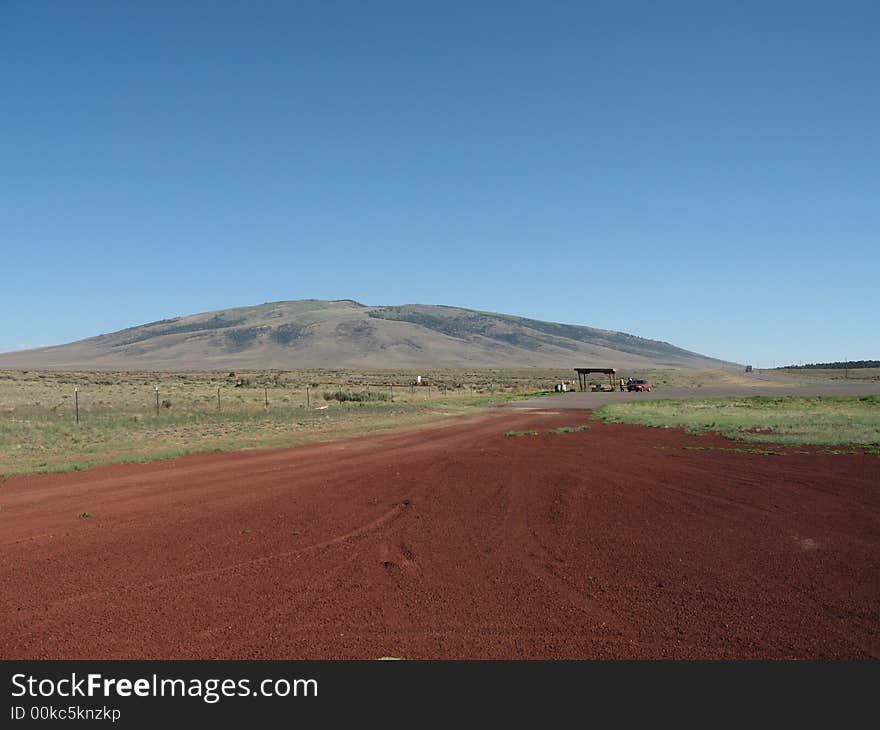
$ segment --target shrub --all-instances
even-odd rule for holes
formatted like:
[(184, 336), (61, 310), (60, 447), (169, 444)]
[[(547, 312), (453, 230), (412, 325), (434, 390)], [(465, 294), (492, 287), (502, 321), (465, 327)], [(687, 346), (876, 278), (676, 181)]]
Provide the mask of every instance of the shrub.
[(386, 401), (390, 400), (390, 394), (383, 391), (364, 391), (352, 392), (339, 390), (331, 392), (324, 392), (323, 396), (326, 401), (336, 400), (340, 402), (352, 401), (355, 402), (381, 401)]

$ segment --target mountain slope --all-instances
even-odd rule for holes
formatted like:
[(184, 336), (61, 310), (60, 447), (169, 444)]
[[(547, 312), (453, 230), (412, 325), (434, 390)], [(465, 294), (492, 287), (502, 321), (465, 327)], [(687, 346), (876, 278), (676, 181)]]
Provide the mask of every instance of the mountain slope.
[(481, 367), (572, 367), (576, 366), (717, 367), (721, 362), (665, 343), (618, 332), (453, 307), (433, 305), (368, 306), (349, 300), (298, 300), (236, 308), (162, 320), (58, 346), (0, 354), (0, 368), (112, 370), (279, 369), (334, 367), (357, 368)]

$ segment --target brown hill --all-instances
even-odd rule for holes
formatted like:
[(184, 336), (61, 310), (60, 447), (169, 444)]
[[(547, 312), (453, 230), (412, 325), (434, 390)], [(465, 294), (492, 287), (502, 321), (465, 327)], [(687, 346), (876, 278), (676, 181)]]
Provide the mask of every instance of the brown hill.
[(0, 369), (132, 370), (286, 369), (334, 367), (346, 368), (499, 367), (569, 367), (590, 365), (616, 367), (718, 367), (722, 362), (663, 342), (611, 331), (452, 307), (431, 305), (366, 306), (350, 300), (298, 300), (229, 309), (163, 320), (62, 345), (0, 354)]

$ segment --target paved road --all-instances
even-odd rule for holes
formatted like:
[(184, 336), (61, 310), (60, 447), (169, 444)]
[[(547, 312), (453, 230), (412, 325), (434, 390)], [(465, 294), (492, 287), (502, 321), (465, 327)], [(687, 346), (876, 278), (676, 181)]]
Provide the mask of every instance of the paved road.
[(572, 392), (506, 403), (503, 407), (523, 409), (537, 408), (572, 409), (590, 409), (609, 403), (637, 400), (687, 399), (760, 396), (841, 396), (880, 395), (880, 382), (855, 382), (823, 381), (807, 384), (789, 384), (763, 376), (759, 384), (748, 387), (720, 385), (716, 387), (682, 388), (656, 388), (649, 393), (607, 392)]

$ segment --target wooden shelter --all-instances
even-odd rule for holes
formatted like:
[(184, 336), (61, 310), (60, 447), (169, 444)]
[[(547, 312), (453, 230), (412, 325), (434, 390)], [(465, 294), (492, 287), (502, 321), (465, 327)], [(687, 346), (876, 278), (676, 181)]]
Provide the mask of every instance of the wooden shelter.
[(587, 390), (587, 376), (592, 373), (596, 373), (607, 374), (609, 378), (609, 383), (613, 391), (616, 390), (614, 379), (616, 374), (616, 370), (612, 368), (575, 368), (575, 370), (578, 374), (579, 386), (579, 390), (583, 391)]

